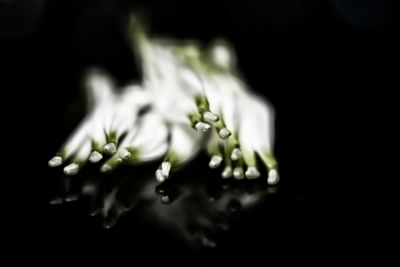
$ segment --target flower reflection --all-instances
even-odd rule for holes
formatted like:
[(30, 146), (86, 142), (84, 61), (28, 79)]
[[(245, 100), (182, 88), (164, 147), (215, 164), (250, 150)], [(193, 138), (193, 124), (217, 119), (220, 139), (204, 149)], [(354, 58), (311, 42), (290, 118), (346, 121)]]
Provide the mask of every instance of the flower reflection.
[(50, 203), (55, 204), (80, 200), (88, 205), (88, 213), (92, 216), (98, 216), (103, 218), (103, 226), (110, 229), (121, 219), (131, 220), (133, 218), (122, 218), (131, 211), (139, 211), (145, 221), (158, 222), (163, 226), (177, 233), (178, 237), (182, 238), (190, 244), (195, 246), (214, 247), (228, 234), (232, 220), (240, 216), (241, 212), (267, 200), (268, 195), (275, 193), (278, 188), (271, 186), (259, 179), (243, 182), (235, 180), (221, 180), (208, 174), (209, 170), (181, 170), (171, 179), (167, 180), (160, 184), (155, 179), (151, 179), (152, 175), (152, 169), (156, 163), (152, 163), (134, 169), (122, 167), (118, 172), (99, 174), (89, 165), (76, 176), (65, 175), (58, 179), (57, 192)]

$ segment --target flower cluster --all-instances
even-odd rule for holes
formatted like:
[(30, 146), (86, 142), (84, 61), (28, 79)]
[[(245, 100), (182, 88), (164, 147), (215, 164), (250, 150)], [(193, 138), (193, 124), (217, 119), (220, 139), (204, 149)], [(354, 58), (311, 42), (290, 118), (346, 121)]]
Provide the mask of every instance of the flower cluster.
[(209, 168), (217, 168), (221, 166), (223, 178), (254, 179), (261, 176), (258, 162), (262, 162), (268, 171), (268, 184), (278, 183), (277, 163), (273, 154), (274, 115), (271, 106), (261, 97), (252, 92), (241, 77), (236, 66), (235, 55), (229, 44), (222, 40), (217, 40), (205, 47), (194, 41), (181, 41), (150, 37), (136, 18), (132, 19), (131, 28), (132, 44), (143, 74), (142, 84), (134, 84), (117, 91), (111, 77), (100, 71), (91, 71), (86, 77), (86, 87), (92, 103), (90, 112), (53, 158), (48, 163), (51, 168), (65, 164), (64, 171), (65, 175), (75, 175), (88, 162), (93, 163), (102, 162), (101, 172), (110, 172), (122, 163), (138, 164), (163, 158), (162, 162), (154, 174), (159, 182), (166, 180), (172, 172), (191, 160), (204, 148), (210, 157)]

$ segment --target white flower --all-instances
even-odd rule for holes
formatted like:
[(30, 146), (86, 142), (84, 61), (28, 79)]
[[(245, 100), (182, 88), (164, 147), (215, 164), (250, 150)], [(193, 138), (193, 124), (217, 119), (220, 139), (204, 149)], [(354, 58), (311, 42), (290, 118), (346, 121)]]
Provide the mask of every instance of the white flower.
[(91, 152), (91, 144), (90, 139), (87, 139), (84, 143), (80, 148), (75, 156), (73, 162), (68, 165), (64, 167), (64, 173), (67, 175), (73, 175), (77, 174), (80, 168), (86, 163)]
[[(102, 158), (103, 147), (106, 146), (106, 133), (109, 133), (111, 127), (113, 106), (116, 100), (116, 96), (114, 92), (114, 85), (112, 79), (104, 73), (98, 70), (91, 70), (86, 79), (86, 85), (89, 102), (92, 102), (91, 130), (92, 146), (92, 152), (89, 161), (93, 163), (100, 161)], [(111, 152), (109, 146), (106, 151)]]
[(168, 144), (167, 140), (168, 134), (168, 130), (166, 124), (158, 114), (153, 112), (149, 112), (141, 117), (138, 123), (127, 135), (121, 143), (117, 153), (102, 166), (102, 171), (105, 172), (110, 171), (120, 164), (123, 160), (128, 160), (132, 163), (140, 163), (157, 159), (165, 155), (168, 148)]
[(182, 165), (192, 159), (199, 151), (201, 147), (201, 143), (202, 135), (195, 131), (186, 124), (175, 124), (171, 126), (171, 140), (169, 149), (164, 161), (156, 172), (156, 177), (159, 182), (163, 181), (169, 177), (170, 171)]
[(69, 158), (75, 153), (76, 153), (85, 140), (88, 138), (90, 127), (90, 122), (89, 118), (85, 118), (80, 124), (77, 128), (70, 136), (57, 154), (57, 155), (52, 158), (48, 163), (50, 167), (56, 167), (62, 165), (63, 162)]
[[(240, 106), (244, 111), (241, 122), (240, 131), (240, 142), (245, 162), (250, 167), (255, 167), (255, 158), (254, 151), (258, 154), (269, 171), (269, 177), (268, 179), (271, 184), (276, 183), (279, 178), (277, 171), (277, 163), (273, 153), (274, 129), (274, 112), (271, 106), (265, 100), (258, 96), (253, 95), (243, 99), (244, 103)], [(248, 170), (249, 177), (251, 178), (252, 174), (257, 172), (252, 168)]]
[(181, 42), (175, 40), (150, 38), (137, 20), (133, 20), (133, 42), (137, 53), (140, 57), (140, 66), (143, 72), (143, 84), (128, 85), (119, 94), (114, 91), (114, 84), (111, 78), (99, 70), (91, 70), (86, 80), (86, 85), (90, 107), (89, 113), (56, 155), (47, 163), (52, 167), (60, 166), (65, 162), (70, 162), (64, 169), (66, 175), (75, 175), (87, 160), (94, 163), (100, 161), (105, 153), (112, 156), (101, 168), (102, 172), (109, 172), (123, 162), (135, 164), (165, 157), (156, 173), (156, 179), (161, 182), (168, 178), (172, 172), (192, 159), (202, 148), (206, 148), (207, 152), (210, 157), (209, 168), (216, 168), (223, 164), (222, 178), (249, 179), (259, 178), (260, 174), (257, 165), (256, 155), (258, 154), (268, 169), (268, 184), (276, 184), (279, 179), (277, 162), (273, 154), (274, 130), (274, 111), (266, 100), (252, 93), (238, 73), (235, 54), (229, 44), (221, 40), (216, 41), (208, 50), (203, 50), (199, 44), (193, 41)]
[(110, 132), (115, 132), (116, 136), (116, 143), (120, 137), (127, 132), (135, 125), (140, 109), (150, 104), (150, 98), (146, 92), (140, 86), (132, 85), (125, 88), (121, 94), (117, 96), (115, 103), (113, 105), (113, 109), (111, 112), (113, 118), (111, 124)]
[(223, 144), (216, 131), (213, 131), (207, 143), (207, 149), (208, 155), (212, 157), (211, 158), (209, 163), (209, 167), (211, 168), (215, 168), (219, 167), (223, 160), (223, 156), (222, 152)]

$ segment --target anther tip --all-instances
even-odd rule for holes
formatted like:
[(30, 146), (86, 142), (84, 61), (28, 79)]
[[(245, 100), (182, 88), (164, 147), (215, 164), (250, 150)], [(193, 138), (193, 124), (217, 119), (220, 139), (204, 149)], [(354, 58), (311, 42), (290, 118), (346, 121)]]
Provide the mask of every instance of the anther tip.
[(231, 154), (231, 159), (234, 161), (236, 161), (240, 159), (242, 154), (240, 149), (236, 148), (234, 149), (233, 150)]
[(219, 136), (223, 139), (224, 139), (228, 138), (231, 134), (230, 130), (228, 130), (228, 129), (224, 127), (225, 128), (220, 129), (218, 133)]
[(168, 178), (170, 173), (171, 167), (171, 163), (169, 162), (164, 162), (161, 164), (161, 168), (162, 174), (164, 177), (164, 178)]
[(202, 132), (206, 132), (210, 130), (211, 128), (212, 127), (208, 124), (204, 122), (197, 122), (194, 127), (196, 131)]
[(245, 173), (247, 179), (255, 179), (260, 177), (260, 174), (256, 167), (248, 167)]
[(76, 175), (78, 173), (79, 169), (79, 165), (75, 163), (72, 163), (64, 167), (64, 171), (63, 169), (65, 175)]
[(219, 117), (218, 115), (214, 113), (209, 111), (205, 111), (203, 114), (204, 121), (205, 120), (211, 122), (215, 122), (219, 121)]
[(109, 172), (112, 170), (111, 166), (108, 164), (104, 164), (104, 166), (103, 164), (100, 170), (100, 171), (104, 173)]
[(209, 167), (213, 169), (218, 168), (220, 165), (223, 159), (220, 155), (213, 155), (209, 163)]
[(103, 151), (104, 149), (104, 153), (106, 153), (108, 155), (112, 155), (116, 153), (117, 152), (116, 145), (113, 143), (109, 143), (105, 145), (104, 144)]
[(163, 175), (162, 170), (158, 169), (155, 174), (157, 181), (160, 182), (160, 183), (165, 181), (165, 177)]
[(221, 173), (222, 178), (226, 179), (232, 177), (232, 168), (230, 167), (225, 167), (224, 171), (223, 169), (222, 175)]
[(92, 151), (89, 157), (89, 162), (94, 163), (96, 163), (100, 161), (103, 157), (98, 151)]
[(48, 166), (51, 167), (56, 167), (61, 165), (62, 163), (62, 157), (58, 156), (55, 156), (48, 161)]
[(240, 180), (244, 178), (244, 176), (243, 169), (240, 167), (236, 167), (233, 172), (233, 175), (236, 180)]
[(131, 157), (131, 153), (127, 150), (129, 149), (123, 148), (118, 151), (118, 156), (123, 159), (125, 159), (125, 160), (130, 158)]
[(279, 179), (279, 175), (276, 169), (270, 169), (268, 173), (268, 177), (267, 181), (269, 185), (274, 185), (278, 183), (280, 178)]

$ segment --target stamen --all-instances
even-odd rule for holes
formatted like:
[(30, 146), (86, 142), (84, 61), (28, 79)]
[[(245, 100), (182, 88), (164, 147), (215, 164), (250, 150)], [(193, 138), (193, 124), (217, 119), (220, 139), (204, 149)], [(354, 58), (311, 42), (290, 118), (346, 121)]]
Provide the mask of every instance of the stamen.
[(170, 173), (171, 167), (171, 163), (169, 162), (164, 162), (161, 164), (161, 168), (162, 174), (164, 177), (164, 178), (168, 178)]
[(194, 126), (195, 130), (196, 130), (200, 132), (206, 132), (210, 130), (211, 128), (212, 127), (208, 124), (204, 122), (198, 122), (195, 124), (195, 128)]
[(218, 168), (223, 160), (222, 156), (218, 155), (213, 155), (209, 163), (209, 167), (215, 169), (213, 168)]
[(230, 166), (226, 166), (221, 175), (224, 179), (232, 177), (232, 168)]
[(63, 160), (61, 156), (54, 156), (53, 158), (49, 160), (48, 165), (51, 167), (56, 167), (61, 165)]
[(239, 148), (235, 148), (235, 150), (234, 148), (231, 154), (231, 159), (235, 161), (239, 160), (241, 158), (242, 154), (240, 149)]
[(111, 171), (112, 169), (112, 168), (109, 164), (106, 164), (102, 165), (102, 166), (100, 170), (101, 172), (106, 173)]
[(122, 159), (126, 160), (130, 158), (131, 156), (131, 154), (128, 149), (124, 148), (120, 149), (118, 152), (118, 156)]
[(256, 167), (248, 167), (245, 173), (247, 179), (255, 179), (260, 177), (260, 174)]
[(64, 168), (64, 174), (69, 175), (76, 175), (78, 173), (79, 169), (79, 165), (75, 163), (72, 163), (70, 164), (65, 167)]
[(109, 143), (107, 144), (103, 147), (104, 153), (108, 155), (112, 155), (116, 153), (117, 152), (116, 145), (113, 143)]
[(204, 121), (205, 120), (211, 122), (215, 122), (219, 121), (219, 116), (216, 114), (210, 111), (205, 111), (203, 114)]
[(269, 169), (268, 177), (267, 181), (269, 185), (274, 185), (278, 183), (279, 181), (279, 175), (276, 169), (271, 169), (270, 171)]
[(234, 178), (238, 180), (240, 180), (244, 178), (243, 168), (241, 167), (235, 167), (233, 173)]
[(162, 171), (161, 169), (158, 169), (155, 174), (156, 176), (157, 181), (161, 183), (162, 182), (164, 182), (166, 178), (163, 176)]
[(92, 151), (89, 158), (89, 162), (94, 163), (96, 163), (100, 161), (103, 157), (98, 151)]
[(225, 127), (221, 129), (220, 129), (218, 133), (219, 136), (223, 139), (227, 139), (231, 134), (230, 130), (229, 130)]

